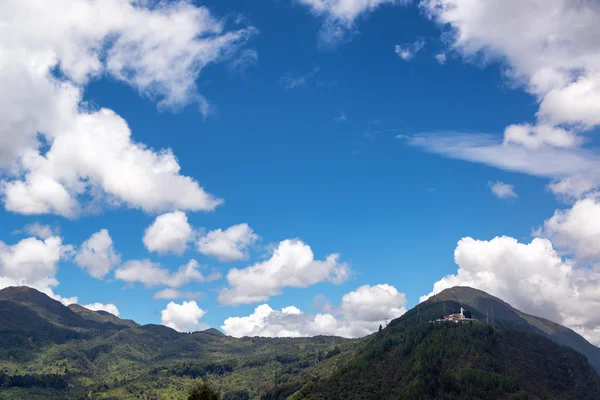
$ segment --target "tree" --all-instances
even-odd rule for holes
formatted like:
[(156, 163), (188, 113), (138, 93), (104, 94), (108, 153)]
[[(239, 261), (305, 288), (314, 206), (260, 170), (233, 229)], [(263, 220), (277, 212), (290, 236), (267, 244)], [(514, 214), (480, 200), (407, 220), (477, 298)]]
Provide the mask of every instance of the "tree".
[(218, 392), (210, 387), (207, 383), (203, 383), (203, 384), (193, 389), (188, 396), (188, 400), (219, 400), (220, 396)]
[(381, 323), (379, 326), (378, 335), (381, 336), (382, 334), (382, 328), (383, 330)]

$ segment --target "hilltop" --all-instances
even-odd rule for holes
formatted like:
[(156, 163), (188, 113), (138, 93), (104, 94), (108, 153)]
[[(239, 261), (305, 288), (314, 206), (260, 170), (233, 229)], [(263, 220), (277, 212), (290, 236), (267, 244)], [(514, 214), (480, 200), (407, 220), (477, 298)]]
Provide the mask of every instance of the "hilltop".
[[(464, 286), (447, 290), (431, 298), (390, 323), (383, 331), (367, 338), (357, 357), (328, 379), (312, 382), (300, 391), (294, 399), (324, 400), (329, 399), (501, 399), (600, 399), (600, 378), (583, 354), (555, 342), (576, 334), (565, 327), (520, 312), (501, 300), (480, 291)], [(472, 313), (474, 320), (462, 322), (432, 322), (464, 306)], [(492, 307), (494, 311), (494, 324), (488, 323)], [(553, 327), (552, 336), (539, 327)], [(589, 343), (579, 335), (575, 343)]]
[[(432, 297), (393, 321), (382, 331), (357, 340), (321, 336), (310, 338), (232, 338), (215, 329), (186, 334), (161, 325), (140, 325), (105, 312), (96, 312), (77, 305), (66, 306), (31, 288), (8, 288), (0, 291), (0, 372), (3, 399), (49, 399), (90, 397), (113, 399), (185, 399), (189, 390), (200, 381), (207, 380), (229, 400), (252, 399), (270, 400), (329, 399), (501, 399), (518, 398), (593, 399), (600, 398), (600, 378), (583, 354), (574, 350), (575, 345), (593, 354), (595, 347), (571, 330), (543, 319), (522, 313), (501, 300), (472, 288), (452, 288)], [(464, 322), (430, 322), (447, 314), (458, 312), (462, 306), (477, 320)], [(486, 323), (493, 308), (493, 323)]]

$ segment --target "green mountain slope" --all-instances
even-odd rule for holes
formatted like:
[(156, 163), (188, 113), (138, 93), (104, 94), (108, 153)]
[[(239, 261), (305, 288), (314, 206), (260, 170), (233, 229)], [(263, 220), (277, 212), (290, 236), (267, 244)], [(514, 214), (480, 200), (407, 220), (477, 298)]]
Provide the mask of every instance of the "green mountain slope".
[[(79, 306), (66, 307), (35, 290), (26, 288), (0, 289), (0, 399), (54, 399), (58, 398), (129, 399), (185, 399), (189, 390), (202, 381), (208, 381), (222, 393), (224, 400), (345, 399), (499, 399), (524, 398), (585, 399), (600, 398), (599, 377), (582, 355), (547, 338), (568, 338), (574, 344), (588, 343), (572, 331), (548, 321), (524, 314), (498, 299), (470, 288), (454, 288), (430, 299), (393, 321), (380, 333), (356, 340), (320, 336), (311, 338), (231, 338), (214, 329), (189, 334), (179, 333), (163, 325), (123, 326), (117, 317), (91, 311)], [(478, 322), (464, 324), (427, 322), (459, 310), (461, 305), (470, 310), (474, 317), (482, 319), (494, 309), (494, 325)]]
[(124, 320), (108, 312), (104, 311), (93, 311), (86, 308), (77, 304), (72, 304), (68, 306), (69, 309), (85, 319), (101, 323), (106, 323), (110, 322), (116, 325), (121, 325), (129, 327), (136, 327), (140, 325), (131, 320)]
[[(426, 301), (390, 323), (384, 330), (365, 339), (357, 357), (327, 380), (314, 381), (295, 394), (294, 399), (480, 399), (600, 399), (600, 378), (583, 354), (553, 341), (561, 334), (570, 335), (568, 329), (545, 320), (524, 314), (498, 299), (470, 288), (453, 288)], [(449, 322), (431, 322), (445, 315), (457, 312), (462, 306), (472, 312), (474, 318), (486, 320), (494, 307), (494, 325), (477, 320), (459, 323)], [(541, 327), (553, 327), (552, 335), (540, 331)]]
[(454, 302), (459, 304), (452, 310), (448, 307), (448, 312), (457, 310), (462, 306), (471, 310), (476, 318), (483, 320), (487, 320), (497, 326), (513, 328), (540, 334), (549, 338), (556, 342), (570, 347), (585, 355), (592, 366), (600, 373), (600, 349), (592, 344), (570, 329), (540, 317), (529, 315), (518, 310), (501, 300), (482, 291), (467, 287), (456, 287), (445, 290), (427, 301), (430, 302)]
[(59, 302), (36, 290), (26, 287), (11, 287), (0, 290), (0, 340), (5, 344), (4, 348), (11, 347), (10, 353), (14, 357), (28, 357), (27, 352), (52, 343), (63, 343), (77, 339), (86, 339), (125, 328), (111, 323), (102, 323), (84, 318)]
[(452, 322), (422, 323), (415, 324), (398, 323), (373, 336), (358, 356), (331, 378), (318, 382), (298, 392), (293, 399), (331, 400), (340, 399), (507, 399), (600, 399), (600, 378), (581, 354), (565, 346), (561, 346), (542, 336), (476, 322), (456, 323)]
[[(126, 327), (99, 321), (97, 316), (74, 306), (69, 308), (32, 289), (0, 290), (0, 303), (5, 302), (7, 312), (0, 311), (0, 325), (11, 320), (12, 331), (20, 341), (13, 340), (9, 347), (6, 340), (0, 340), (0, 399), (33, 399), (80, 398), (88, 395), (94, 398), (129, 399), (185, 399), (189, 390), (203, 379), (208, 379), (229, 399), (284, 399), (298, 390), (312, 377), (329, 376), (334, 369), (351, 359), (355, 353), (356, 340), (328, 337), (302, 338), (232, 338), (215, 329), (190, 334), (180, 333), (161, 325)], [(62, 340), (49, 340), (44, 329), (61, 328)], [(45, 383), (45, 387), (25, 387), (23, 382)], [(2, 389), (2, 370), (10, 385)], [(24, 311), (28, 312), (22, 320), (13, 318)], [(83, 318), (71, 309), (81, 312), (89, 319)]]

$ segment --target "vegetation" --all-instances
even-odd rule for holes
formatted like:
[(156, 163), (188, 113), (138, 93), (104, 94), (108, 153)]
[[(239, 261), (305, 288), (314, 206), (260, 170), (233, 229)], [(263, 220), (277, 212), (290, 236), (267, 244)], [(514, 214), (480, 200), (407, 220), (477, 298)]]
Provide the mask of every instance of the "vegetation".
[(199, 386), (193, 389), (188, 396), (188, 400), (219, 400), (220, 396), (218, 392), (205, 383), (204, 383)]
[(446, 322), (433, 323), (424, 322), (399, 324), (384, 330), (382, 335), (373, 336), (357, 357), (331, 377), (300, 390), (295, 399), (514, 399), (544, 398), (563, 399), (600, 399), (600, 378), (587, 363), (585, 357), (569, 348), (557, 345), (547, 338), (515, 330), (500, 328), (477, 322), (460, 323)]
[[(585, 399), (600, 398), (599, 378), (581, 354), (537, 334), (546, 323), (511, 308), (501, 310), (500, 303), (495, 303), (495, 325), (479, 322), (459, 323), (436, 323), (428, 322), (466, 306), (476, 319), (485, 319), (487, 301), (476, 290), (455, 290), (430, 299), (365, 339), (355, 340), (320, 336), (312, 338), (231, 338), (214, 329), (185, 335), (160, 325), (139, 326), (135, 323), (76, 307), (67, 308), (33, 289), (11, 288), (0, 291), (0, 399), (189, 399), (192, 395), (222, 400), (377, 399), (518, 399), (522, 398)], [(554, 334), (566, 327), (552, 327)]]

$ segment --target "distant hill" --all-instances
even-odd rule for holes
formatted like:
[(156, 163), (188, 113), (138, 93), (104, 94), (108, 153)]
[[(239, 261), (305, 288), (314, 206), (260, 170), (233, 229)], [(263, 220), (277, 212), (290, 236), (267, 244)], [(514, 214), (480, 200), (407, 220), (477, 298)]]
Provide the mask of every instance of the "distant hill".
[[(382, 331), (367, 338), (357, 357), (328, 379), (310, 382), (291, 399), (333, 400), (340, 399), (487, 399), (600, 399), (600, 377), (588, 362), (585, 356), (569, 347), (555, 343), (561, 341), (579, 345), (588, 342), (565, 327), (520, 312), (506, 303), (483, 292), (465, 287), (457, 287), (445, 291), (421, 304), (390, 324)], [(474, 318), (485, 320), (494, 308), (494, 325), (477, 320), (464, 322), (430, 322), (445, 315), (459, 311), (461, 306), (472, 312)]]
[(98, 335), (105, 331), (113, 331), (123, 328), (111, 323), (102, 323), (84, 318), (61, 303), (34, 289), (26, 287), (8, 287), (0, 291), (0, 335), (6, 340), (11, 339), (11, 343), (16, 344), (25, 337), (38, 340), (60, 343), (79, 338), (88, 338)]
[[(301, 388), (312, 377), (328, 376), (332, 370), (349, 361), (355, 354), (357, 340), (330, 337), (300, 338), (231, 338), (216, 329), (209, 329), (191, 334), (178, 332), (163, 325), (123, 326), (116, 318), (75, 305), (66, 307), (34, 289), (26, 288), (8, 288), (0, 291), (0, 392), (0, 399), (51, 399), (68, 398), (151, 399), (160, 398), (185, 400), (190, 389), (204, 379), (210, 380), (228, 400), (266, 399), (285, 399)], [(54, 336), (47, 333), (55, 329)]]
[[(224, 400), (377, 399), (600, 399), (600, 378), (583, 355), (568, 347), (554, 343), (560, 341), (588, 351), (591, 344), (567, 328), (520, 312), (498, 299), (470, 288), (454, 288), (443, 292), (409, 311), (380, 332), (358, 340), (321, 336), (309, 338), (232, 338), (215, 329), (183, 334), (162, 325), (139, 325), (104, 312), (95, 312), (77, 305), (65, 306), (34, 289), (19, 287), (0, 290), (0, 399), (46, 399), (69, 398), (144, 399), (163, 398), (185, 400), (190, 389), (202, 381), (208, 381), (221, 392)], [(477, 321), (462, 323), (430, 321), (459, 310), (462, 305), (481, 321), (494, 310), (494, 324)]]
[(82, 317), (89, 320), (101, 323), (112, 323), (116, 325), (120, 325), (130, 327), (135, 327), (140, 326), (135, 321), (131, 320), (125, 320), (118, 317), (106, 311), (101, 310), (97, 311), (90, 310), (80, 305), (76, 304), (72, 304), (67, 307)]
[[(540, 334), (549, 338), (556, 342), (570, 347), (585, 355), (592, 366), (600, 373), (600, 348), (591, 344), (581, 336), (572, 330), (549, 320), (524, 313), (518, 310), (501, 300), (482, 291), (468, 287), (455, 287), (445, 290), (429, 299), (426, 303), (436, 303), (447, 304), (446, 308), (448, 312), (457, 310), (462, 306), (470, 310), (477, 319), (487, 320), (497, 326), (513, 328)], [(407, 316), (418, 317), (419, 308), (428, 307), (423, 304), (410, 311)]]
[(224, 336), (226, 335), (217, 329), (213, 328), (210, 328), (205, 330), (204, 329), (203, 333), (210, 334), (218, 336)]

